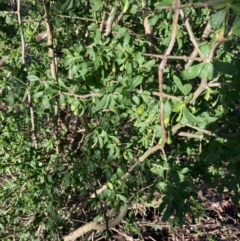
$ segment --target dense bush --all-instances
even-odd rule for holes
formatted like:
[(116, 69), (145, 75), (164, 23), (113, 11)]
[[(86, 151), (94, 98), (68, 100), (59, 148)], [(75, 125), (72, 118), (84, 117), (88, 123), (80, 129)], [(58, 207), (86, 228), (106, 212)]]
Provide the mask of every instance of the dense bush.
[[(221, 193), (225, 189), (233, 193), (233, 200), (238, 206), (239, 196), (239, 157), (240, 153), (239, 130), (239, 66), (240, 4), (235, 0), (211, 1), (207, 3), (174, 0), (154, 1), (106, 0), (60, 1), (11, 1), (8, 5), (1, 0), (0, 31), (0, 57), (0, 87), (1, 93), (0, 114), (1, 136), (0, 157), (0, 237), (10, 241), (14, 236), (21, 240), (57, 240), (82, 225), (78, 220), (108, 223), (108, 211), (112, 209), (118, 211), (137, 203), (158, 208), (164, 222), (170, 218), (171, 225), (180, 225), (184, 223), (184, 216), (187, 212), (197, 218), (202, 214), (200, 203), (201, 190), (212, 185)], [(137, 233), (137, 227), (133, 222), (133, 214), (126, 217), (125, 229)]]

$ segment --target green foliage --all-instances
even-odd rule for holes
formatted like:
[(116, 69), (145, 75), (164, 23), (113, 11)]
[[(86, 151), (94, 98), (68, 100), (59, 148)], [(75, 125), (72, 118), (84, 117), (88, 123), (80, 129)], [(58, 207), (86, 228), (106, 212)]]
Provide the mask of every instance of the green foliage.
[[(201, 59), (193, 60), (192, 64), (185, 68), (186, 56), (190, 56), (195, 47), (180, 16), (175, 44), (163, 74), (163, 100), (159, 100), (159, 79), (158, 72), (160, 62), (157, 55), (165, 53), (169, 45), (172, 34), (172, 20), (174, 9), (165, 9), (174, 3), (168, 0), (157, 2), (152, 1), (146, 6), (151, 34), (146, 34), (147, 29), (143, 27), (146, 17), (140, 1), (86, 1), (50, 1), (50, 22), (53, 34), (53, 44), (55, 57), (49, 56), (51, 48), (44, 38), (40, 42), (39, 37), (46, 28), (43, 5), (41, 1), (23, 1), (21, 13), (22, 22), (20, 26), (16, 15), (11, 13), (7, 5), (0, 0), (1, 9), (6, 9), (0, 16), (0, 56), (4, 56), (4, 63), (0, 68), (0, 88), (1, 92), (0, 119), (1, 130), (0, 139), (0, 153), (1, 157), (0, 170), (0, 237), (10, 241), (9, 237), (16, 237), (21, 240), (57, 240), (75, 228), (84, 217), (80, 210), (70, 211), (73, 204), (79, 203), (99, 221), (104, 221), (104, 213), (113, 208), (118, 211), (124, 203), (151, 203), (156, 193), (162, 198), (158, 208), (163, 221), (168, 221), (171, 216), (176, 218), (172, 225), (180, 225), (184, 223), (184, 214), (189, 213), (198, 218), (203, 212), (197, 193), (202, 187), (214, 184), (220, 193), (225, 187), (234, 194), (233, 201), (239, 203), (239, 168), (240, 146), (239, 111), (235, 108), (239, 101), (239, 42), (240, 10), (238, 1), (212, 1), (214, 8), (183, 9), (189, 19), (198, 47), (198, 54)], [(155, 152), (134, 166), (143, 154), (151, 147), (161, 144), (164, 151)], [(139, 228), (133, 223), (134, 217), (129, 214), (125, 228), (128, 232), (140, 233)], [(25, 37), (26, 60), (28, 55), (31, 61), (22, 61), (21, 34)], [(207, 37), (202, 36), (206, 21), (210, 21), (213, 32)], [(164, 143), (164, 132), (160, 120), (163, 113), (168, 143)], [(107, 188), (95, 198), (91, 198), (105, 183)], [(109, 13), (115, 8), (113, 23), (109, 23)], [(55, 62), (56, 78), (49, 66)], [(163, 103), (164, 109), (160, 114), (160, 104)], [(66, 219), (65, 213), (66, 209), (69, 215)], [(40, 227), (43, 231), (37, 236)], [(180, 55), (181, 59), (173, 58)], [(206, 79), (205, 86), (202, 79)]]

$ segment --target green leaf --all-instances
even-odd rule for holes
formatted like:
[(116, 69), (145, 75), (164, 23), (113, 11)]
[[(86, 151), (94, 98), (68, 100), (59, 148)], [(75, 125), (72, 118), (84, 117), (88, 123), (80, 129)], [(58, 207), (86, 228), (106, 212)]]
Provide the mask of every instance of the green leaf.
[(59, 77), (58, 79), (58, 83), (60, 87), (63, 87), (66, 91), (68, 88), (64, 82), (63, 82), (62, 78)]
[(135, 105), (138, 105), (140, 104), (140, 100), (138, 96), (134, 96), (132, 97), (133, 101), (137, 104)]
[(148, 61), (143, 65), (146, 69), (150, 69), (155, 65), (156, 61), (154, 59), (149, 61)]
[(238, 36), (240, 36), (240, 16), (237, 16), (235, 20), (231, 29), (232, 34)]
[(181, 220), (182, 220), (184, 212), (183, 211), (183, 207), (181, 203), (182, 199), (181, 198), (178, 202), (178, 200), (174, 200), (174, 209), (175, 207), (177, 217)]
[(159, 206), (159, 213), (161, 214), (167, 205), (170, 201), (170, 198), (167, 196), (163, 196), (161, 204)]
[(174, 112), (180, 112), (185, 106), (184, 102), (182, 102), (178, 101), (174, 103), (174, 106), (172, 110)]
[(154, 6), (156, 8), (160, 7), (164, 7), (171, 6), (173, 4), (173, 0), (163, 0), (163, 1), (155, 3)]
[(188, 80), (196, 78), (200, 73), (204, 65), (204, 63), (201, 63), (194, 65), (190, 67), (182, 72), (183, 77)]
[(208, 43), (204, 42), (205, 43), (201, 43), (201, 45), (199, 47), (200, 50), (202, 54), (203, 54), (206, 59), (207, 57), (208, 59), (209, 55), (211, 49)]
[(234, 13), (239, 14), (240, 14), (240, 3), (235, 3), (237, 4), (231, 4), (230, 7)]
[(183, 115), (180, 121), (180, 124), (184, 126), (189, 123), (188, 119), (184, 116), (186, 115)]
[(204, 98), (207, 102), (210, 98), (212, 91), (210, 88), (207, 88)]
[(173, 75), (173, 79), (176, 85), (180, 91), (184, 94), (184, 91), (183, 86), (181, 81), (177, 76)]
[(72, 8), (73, 10), (74, 4), (74, 0), (70, 0), (70, 2), (69, 2), (67, 7), (66, 10), (67, 11), (71, 10)]
[(118, 194), (115, 195), (119, 198), (119, 199), (125, 203), (127, 203), (127, 198), (125, 196)]
[(229, 75), (236, 75), (238, 72), (238, 68), (234, 65), (230, 63), (226, 62), (216, 61), (214, 61), (213, 64), (218, 70), (220, 72), (225, 73)]
[(96, 0), (91, 3), (93, 3), (91, 11), (94, 12), (96, 12), (100, 10), (102, 6), (102, 5), (101, 1), (97, 0)]
[(201, 121), (200, 118), (196, 117), (186, 108), (183, 109), (183, 114), (190, 123), (193, 124), (199, 123)]
[(187, 167), (186, 167), (182, 169), (181, 172), (183, 174), (185, 174), (189, 172), (191, 170)]
[(214, 8), (215, 9), (217, 10), (227, 7), (227, 6), (229, 2), (229, 0), (212, 0), (209, 2), (214, 3), (215, 3)]
[(137, 76), (131, 80), (130, 85), (130, 90), (135, 90), (135, 89), (138, 85), (142, 83), (143, 77), (139, 75)]
[(183, 91), (185, 96), (189, 94), (190, 93), (192, 89), (192, 85), (190, 84), (185, 84), (183, 87)]
[(43, 96), (44, 92), (45, 91), (41, 91), (33, 94), (33, 98), (39, 98)]
[(33, 82), (34, 81), (39, 81), (40, 79), (40, 78), (34, 75), (28, 75), (27, 78), (28, 80)]
[(167, 207), (162, 217), (162, 221), (165, 222), (169, 219), (173, 212), (173, 202), (171, 199), (167, 205)]
[(167, 191), (168, 185), (166, 182), (159, 182), (158, 186), (159, 184), (159, 186), (163, 192)]
[(223, 22), (227, 13), (228, 9), (227, 8), (223, 8), (225, 9), (220, 10), (211, 17), (210, 24), (211, 26), (214, 30), (219, 29)]
[(107, 101), (108, 95), (104, 95), (101, 100), (97, 103), (97, 105), (92, 108), (92, 110), (94, 113), (102, 109), (103, 109), (103, 108)]
[(171, 114), (171, 110), (172, 112), (170, 102), (167, 100), (164, 104), (164, 117), (169, 117)]
[(214, 75), (214, 65), (213, 67), (212, 63), (203, 63), (203, 67), (199, 75), (200, 78), (205, 78), (212, 79)]

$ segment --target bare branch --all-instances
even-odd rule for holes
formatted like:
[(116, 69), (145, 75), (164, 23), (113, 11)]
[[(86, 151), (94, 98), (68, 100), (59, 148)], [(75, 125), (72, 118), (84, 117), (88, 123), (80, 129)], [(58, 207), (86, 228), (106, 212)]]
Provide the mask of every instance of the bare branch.
[(52, 27), (50, 23), (50, 1), (46, 1), (46, 0), (44, 2), (44, 7), (45, 11), (46, 21), (47, 37), (47, 43), (49, 51), (50, 65), (51, 74), (53, 79), (57, 81), (57, 73), (56, 69), (55, 58), (53, 42)]
[[(163, 86), (163, 72), (165, 68), (167, 61), (167, 56), (170, 55), (171, 52), (175, 42), (177, 31), (179, 14), (180, 10), (177, 8), (176, 7), (175, 12), (173, 19), (173, 24), (171, 38), (169, 45), (169, 46), (166, 51), (165, 55), (162, 60), (159, 66), (158, 74), (159, 84), (160, 104), (160, 117), (161, 123), (162, 135), (164, 142), (167, 142), (166, 131), (165, 132), (164, 119), (164, 105)], [(176, 0), (175, 3), (176, 5), (180, 5), (180, 0)]]
[(216, 135), (216, 134), (212, 132), (198, 127), (190, 125), (191, 124), (187, 124), (187, 126), (198, 131), (203, 133), (204, 134), (211, 136), (218, 137), (218, 135)]
[[(56, 64), (54, 49), (53, 42), (52, 27), (50, 23), (50, 1), (44, 0), (43, 4), (44, 6), (46, 21), (45, 19), (47, 34), (47, 43), (49, 51), (50, 65), (50, 69), (52, 78), (57, 82), (57, 62)], [(58, 133), (58, 120), (59, 116), (58, 113), (58, 108), (59, 108), (57, 103), (55, 103), (54, 110), (54, 135), (56, 142), (56, 153), (59, 154), (59, 150)]]
[[(204, 57), (189, 57), (185, 55), (181, 56), (170, 56), (172, 55), (168, 56), (165, 58), (170, 59), (183, 60), (185, 61), (190, 60), (197, 61), (202, 62), (200, 61), (204, 61), (207, 59)], [(161, 55), (155, 54), (145, 53), (147, 54), (141, 54), (144, 56), (148, 56), (162, 59), (166, 56), (165, 55)]]
[(102, 96), (102, 94), (96, 93), (92, 93), (83, 95), (79, 95), (71, 93), (65, 92), (61, 92), (64, 94), (70, 96), (74, 96), (78, 98), (83, 99), (94, 97), (98, 97)]
[(187, 30), (190, 37), (190, 39), (194, 46), (200, 56), (200, 57), (204, 58), (204, 57), (200, 50), (199, 49), (198, 43), (195, 37), (190, 24), (189, 21), (189, 20), (185, 15), (182, 9), (180, 10), (180, 14), (185, 24), (185, 26)]
[(179, 5), (177, 7), (174, 3), (172, 6), (165, 7), (167, 6), (159, 7), (157, 7), (156, 10), (170, 10), (178, 8), (180, 9), (187, 8), (195, 8), (210, 7), (214, 6), (218, 4), (218, 2), (206, 2), (202, 3), (191, 3)]
[[(181, 98), (171, 95), (163, 93), (163, 97), (169, 99), (178, 100), (176, 101), (181, 101)], [(156, 96), (160, 96), (160, 93), (158, 92), (152, 92), (152, 94)]]
[[(202, 38), (207, 38), (211, 32), (212, 30), (210, 24), (210, 22), (208, 22), (206, 26), (202, 35)], [(197, 57), (198, 53), (198, 50), (196, 49), (194, 49), (190, 56), (192, 58), (193, 58)], [(189, 68), (193, 63), (193, 61), (196, 59), (189, 59), (188, 63), (185, 65), (185, 69)]]
[(190, 138), (203, 139), (203, 135), (196, 134), (187, 132), (181, 132), (177, 134), (180, 136), (186, 137)]
[[(35, 125), (34, 110), (32, 105), (32, 101), (30, 93), (28, 95), (28, 101), (30, 112), (31, 119), (32, 133), (32, 139), (34, 147), (37, 148), (38, 144), (37, 146), (36, 130)], [(25, 47), (26, 47), (24, 35), (22, 31), (21, 30), (21, 35), (20, 33), (21, 39), (21, 44), (22, 59), (22, 63), (25, 64)], [(22, 22), (21, 17), (21, 7), (20, 0), (17, 0), (17, 9), (16, 13), (18, 17), (18, 22), (21, 27)]]

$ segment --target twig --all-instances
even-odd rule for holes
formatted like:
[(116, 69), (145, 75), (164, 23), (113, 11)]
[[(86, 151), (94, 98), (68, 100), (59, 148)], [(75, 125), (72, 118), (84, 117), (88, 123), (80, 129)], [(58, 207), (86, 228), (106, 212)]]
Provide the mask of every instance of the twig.
[[(207, 59), (203, 57), (191, 57), (190, 55), (190, 57), (183, 55), (185, 56), (168, 56), (165, 58), (170, 59), (174, 59), (187, 61), (188, 60), (197, 61), (202, 62), (200, 61), (204, 61)], [(147, 54), (143, 54), (141, 55), (146, 56), (153, 57), (162, 59), (166, 56), (165, 55), (161, 55), (155, 54), (145, 53)]]
[(181, 132), (177, 134), (180, 136), (182, 136), (192, 138), (202, 139), (203, 137), (203, 135), (196, 134), (187, 132)]
[[(182, 99), (178, 97), (171, 95), (163, 93), (163, 97), (169, 99), (178, 100), (176, 101), (181, 101)], [(158, 92), (152, 92), (152, 94), (156, 96), (160, 96), (160, 93)]]
[[(212, 29), (211, 28), (210, 22), (208, 22), (203, 32), (202, 37), (203, 38), (207, 38), (211, 32)], [(196, 49), (194, 49), (190, 56), (192, 58), (193, 58), (197, 57), (198, 53), (198, 50)], [(193, 63), (193, 60), (195, 59), (189, 59), (188, 63), (185, 65), (185, 69), (189, 68)]]
[(57, 80), (57, 75), (55, 61), (55, 57), (53, 43), (52, 27), (50, 23), (50, 1), (45, 0), (44, 3), (44, 7), (46, 19), (45, 24), (46, 22), (47, 36), (47, 43), (49, 51), (50, 64), (50, 68), (52, 77), (56, 82)]
[[(36, 132), (35, 125), (34, 110), (32, 105), (32, 101), (30, 93), (28, 95), (28, 102), (30, 110), (31, 122), (32, 130), (32, 139), (34, 147), (37, 148), (38, 145), (37, 144)], [(21, 32), (21, 41), (22, 47), (21, 45), (22, 59), (22, 63), (25, 64), (25, 45), (26, 47), (24, 35), (22, 31)], [(17, 9), (16, 13), (18, 17), (18, 22), (21, 27), (22, 22), (21, 17), (21, 11), (20, 13), (21, 7), (20, 0), (17, 0)]]
[(230, 83), (225, 83), (217, 82), (211, 83), (212, 82), (208, 83), (208, 87), (214, 87), (227, 86), (231, 86), (234, 84)]
[(192, 30), (191, 26), (189, 22), (189, 20), (185, 15), (182, 9), (180, 10), (180, 14), (185, 24), (185, 26), (189, 35), (190, 39), (194, 46), (200, 56), (200, 57), (204, 58), (204, 56), (203, 55), (199, 49), (199, 47), (196, 39)]
[(190, 125), (190, 124), (185, 125), (187, 126), (198, 131), (203, 133), (204, 134), (211, 136), (218, 137), (218, 135), (212, 132), (198, 127)]
[[(159, 66), (158, 74), (159, 84), (160, 102), (160, 115), (161, 125), (162, 135), (164, 142), (167, 142), (166, 131), (165, 132), (164, 119), (164, 107), (163, 84), (163, 72), (165, 68), (167, 61), (167, 56), (170, 55), (171, 52), (175, 42), (177, 32), (179, 13), (180, 11), (178, 7), (177, 9), (176, 7), (175, 12), (173, 19), (173, 24), (171, 38), (169, 45), (169, 46), (166, 51), (165, 55), (161, 62)], [(176, 6), (179, 5), (180, 5), (180, 0), (176, 0), (175, 2)]]
[(180, 9), (187, 8), (194, 8), (211, 7), (216, 5), (220, 3), (217, 2), (207, 2), (203, 3), (191, 3), (179, 5), (177, 6), (174, 4), (171, 6), (166, 7), (166, 6), (154, 8), (157, 10), (170, 10), (178, 8)]
[(71, 93), (65, 92), (61, 92), (64, 94), (69, 96), (73, 96), (78, 98), (83, 99), (94, 97), (99, 97), (103, 95), (103, 94), (96, 93), (92, 93), (83, 95), (79, 95)]
[(193, 97), (191, 101), (190, 102), (191, 104), (194, 103), (194, 102), (202, 93), (204, 91), (208, 88), (207, 78), (203, 78), (202, 77), (201, 82), (199, 86), (195, 91), (193, 95)]
[(127, 241), (133, 241), (135, 240), (131, 237), (119, 231), (117, 230), (119, 229), (112, 228), (112, 230), (123, 236)]
[[(57, 82), (57, 65), (56, 65), (54, 49), (53, 42), (52, 27), (50, 23), (50, 1), (44, 0), (43, 4), (44, 6), (46, 21), (45, 19), (47, 34), (47, 43), (49, 51), (50, 65), (50, 69), (52, 78)], [(58, 132), (58, 105), (59, 104), (55, 103), (54, 110), (54, 135), (56, 143), (56, 153), (59, 154)]]
[(180, 123), (178, 123), (172, 127), (171, 130), (174, 135), (179, 129), (183, 127)]
[(61, 15), (56, 15), (63, 18), (65, 18), (76, 19), (85, 21), (97, 23), (101, 23), (101, 21), (94, 19), (79, 17), (75, 16)]

